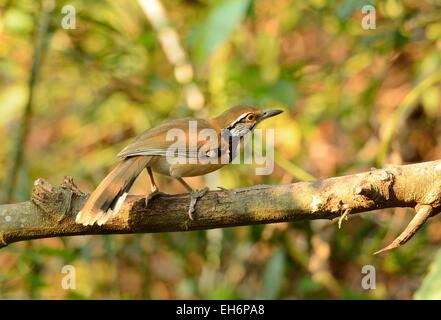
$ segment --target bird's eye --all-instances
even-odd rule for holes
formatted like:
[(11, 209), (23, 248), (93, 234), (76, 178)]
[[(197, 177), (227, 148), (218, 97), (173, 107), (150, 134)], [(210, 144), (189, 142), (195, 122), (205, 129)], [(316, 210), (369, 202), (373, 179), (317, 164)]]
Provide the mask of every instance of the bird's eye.
[(253, 114), (249, 114), (246, 119), (247, 119), (247, 121), (251, 122), (255, 120), (255, 115)]

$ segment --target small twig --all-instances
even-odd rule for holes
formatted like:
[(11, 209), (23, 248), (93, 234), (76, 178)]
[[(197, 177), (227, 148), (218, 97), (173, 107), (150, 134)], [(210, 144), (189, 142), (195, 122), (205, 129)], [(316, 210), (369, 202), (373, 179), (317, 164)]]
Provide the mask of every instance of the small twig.
[(390, 250), (397, 248), (403, 245), (411, 239), (416, 233), (424, 224), (432, 214), (434, 211), (431, 205), (419, 205), (415, 208), (417, 212), (413, 219), (410, 222), (404, 231), (390, 244), (384, 248), (374, 253), (374, 255)]
[(341, 216), (339, 217), (338, 222), (338, 228), (341, 229), (342, 223), (343, 221), (347, 221), (349, 217), (350, 213), (350, 209), (345, 209)]

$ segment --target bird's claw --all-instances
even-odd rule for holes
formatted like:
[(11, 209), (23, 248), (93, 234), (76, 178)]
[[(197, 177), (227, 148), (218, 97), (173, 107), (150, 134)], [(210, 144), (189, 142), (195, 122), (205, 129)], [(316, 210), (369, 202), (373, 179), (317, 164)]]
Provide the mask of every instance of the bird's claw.
[(155, 197), (159, 195), (167, 195), (166, 193), (162, 192), (157, 189), (153, 191), (146, 196), (144, 202), (145, 200), (145, 207), (148, 208), (149, 201), (153, 199)]
[(194, 220), (193, 214), (195, 211), (195, 206), (199, 198), (200, 198), (206, 194), (209, 190), (207, 187), (199, 190), (197, 190), (191, 191), (190, 194), (191, 198), (189, 208), (188, 213), (190, 220)]
[(237, 191), (233, 189), (229, 189), (219, 186), (217, 188), (222, 191), (229, 193), (229, 195), (233, 195), (237, 194)]

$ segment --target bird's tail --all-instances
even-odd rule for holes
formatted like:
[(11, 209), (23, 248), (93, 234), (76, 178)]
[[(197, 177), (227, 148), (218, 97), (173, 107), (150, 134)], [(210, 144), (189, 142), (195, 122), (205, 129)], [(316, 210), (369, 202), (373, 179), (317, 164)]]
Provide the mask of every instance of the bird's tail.
[(102, 225), (108, 221), (113, 216), (117, 215), (127, 196), (129, 190), (138, 176), (151, 160), (151, 156), (137, 156), (124, 159), (105, 177), (96, 189), (90, 196), (82, 209), (76, 216), (76, 222), (85, 226), (92, 225), (96, 222), (98, 225)]

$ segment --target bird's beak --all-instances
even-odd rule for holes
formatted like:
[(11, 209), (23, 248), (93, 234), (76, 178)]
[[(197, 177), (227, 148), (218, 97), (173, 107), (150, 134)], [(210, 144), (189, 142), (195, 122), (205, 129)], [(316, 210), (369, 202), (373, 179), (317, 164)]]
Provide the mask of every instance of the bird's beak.
[(273, 110), (265, 110), (261, 113), (260, 120), (261, 121), (277, 115), (283, 112), (283, 110), (279, 110), (275, 109)]

